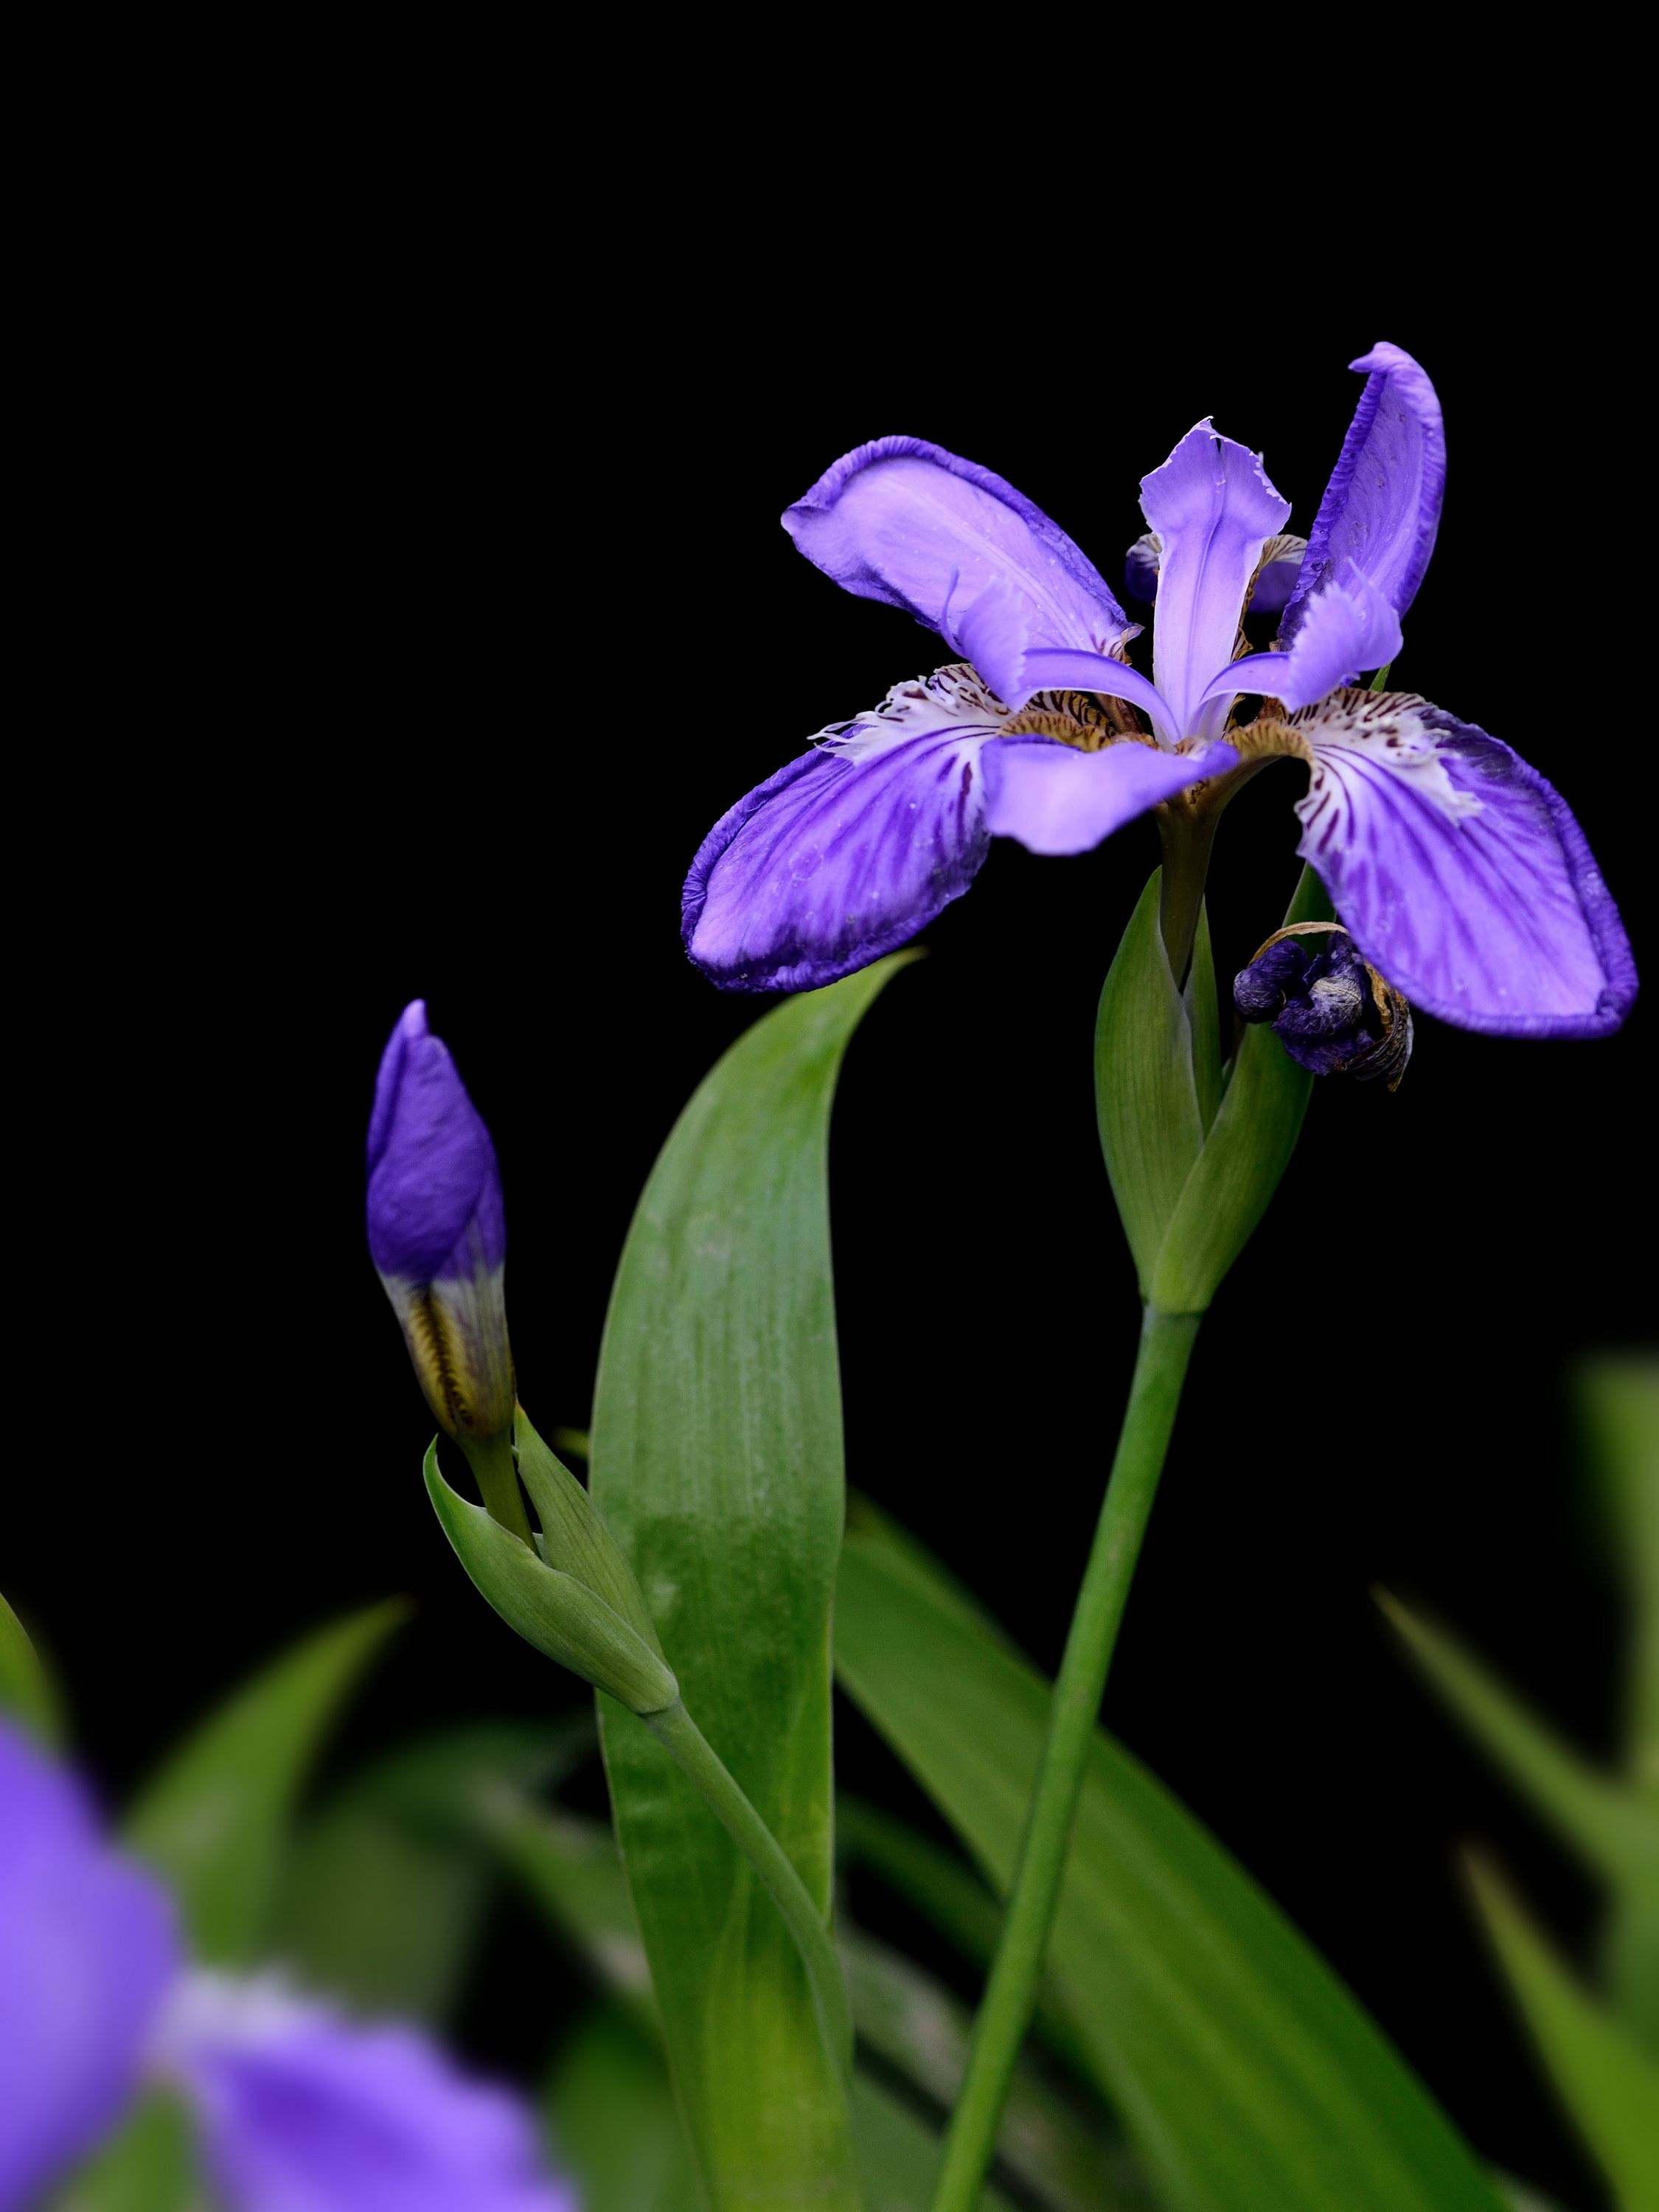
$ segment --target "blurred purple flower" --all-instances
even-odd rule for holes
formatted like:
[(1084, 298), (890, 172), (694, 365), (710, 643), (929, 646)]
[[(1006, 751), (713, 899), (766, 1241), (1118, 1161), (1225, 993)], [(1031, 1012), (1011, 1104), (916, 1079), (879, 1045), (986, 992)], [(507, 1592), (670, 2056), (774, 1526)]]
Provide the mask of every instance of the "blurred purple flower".
[(0, 1716), (0, 2212), (24, 2212), (45, 2187), (114, 2124), (138, 2087), (142, 2051), (178, 1971), (179, 1936), (170, 1903), (156, 1881), (115, 1854), (102, 1839), (86, 1794), (74, 1777), (51, 1765), (14, 1725)]
[[(1255, 454), (1200, 422), (1141, 485), (1148, 533), (1130, 553), (1131, 590), (1155, 602), (1152, 680), (1127, 665), (1132, 625), (1100, 575), (1066, 534), (1002, 478), (921, 440), (888, 436), (847, 454), (783, 518), (799, 550), (849, 592), (901, 607), (943, 636), (959, 660), (892, 691), (876, 712), (836, 725), (723, 816), (696, 855), (682, 900), (684, 939), (693, 963), (729, 990), (811, 989), (845, 975), (907, 939), (968, 887), (999, 833), (1044, 854), (1081, 852), (1139, 813), (1187, 791), (1214, 807), (1265, 758), (1295, 756), (1310, 767), (1299, 850), (1322, 876), (1362, 953), (1416, 1005), (1466, 1028), (1516, 1034), (1597, 1035), (1618, 1027), (1636, 994), (1634, 963), (1618, 915), (1576, 822), (1554, 790), (1505, 744), (1412, 694), (1355, 691), (1355, 678), (1392, 661), (1437, 533), (1446, 469), (1440, 407), (1426, 374), (1399, 348), (1382, 343), (1353, 365), (1368, 380), (1305, 549), (1282, 533), (1290, 512)], [(1254, 604), (1283, 611), (1277, 649), (1246, 656), (1243, 617)], [(1241, 725), (1233, 712), (1244, 696), (1262, 697), (1263, 712)]]
[(428, 1031), (423, 1000), (406, 1007), (390, 1038), (380, 1066), (368, 1143), (368, 1233), (371, 1255), (401, 1324), (416, 1372), (434, 1413), (447, 1433), (484, 1438), (504, 1433), (514, 1420), (514, 1389), (504, 1302), (505, 1221), (498, 1168), (490, 1134), (470, 1099), (446, 1045)]
[(187, 1972), (175, 1919), (162, 1887), (103, 1840), (82, 1789), (9, 1723), (0, 1717), (0, 2212), (27, 2212), (108, 2135), (147, 2081), (167, 2081), (183, 2092), (196, 2114), (204, 2163), (229, 2212), (574, 2212), (568, 2191), (545, 2178), (531, 2118), (505, 2094), (461, 2080), (436, 2050), (408, 2028), (357, 2027), (264, 1984), (243, 1984)]

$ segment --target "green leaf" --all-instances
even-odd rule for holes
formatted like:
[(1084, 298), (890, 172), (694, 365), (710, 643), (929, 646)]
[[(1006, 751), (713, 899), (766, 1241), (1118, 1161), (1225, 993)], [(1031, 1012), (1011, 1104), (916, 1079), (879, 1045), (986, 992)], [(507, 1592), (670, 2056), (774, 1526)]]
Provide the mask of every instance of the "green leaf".
[(1136, 1264), (1142, 1297), (1149, 1297), (1165, 1234), (1204, 1143), (1204, 1133), (1188, 1012), (1170, 969), (1159, 925), (1161, 870), (1154, 871), (1128, 923), (1102, 989), (1095, 1034), (1096, 1097), (1100, 1139), (1113, 1194)]
[[(830, 1607), (843, 1513), (841, 1417), (827, 1205), (827, 1128), (840, 1058), (860, 1018), (900, 963), (893, 958), (771, 1011), (726, 1054), (682, 1114), (652, 1175), (629, 1235), (607, 1321), (594, 1406), (590, 1490), (635, 1571), (691, 1712), (827, 1916), (831, 1868)], [(643, 1729), (602, 1705), (602, 1736), (624, 1862), (662, 2012), (671, 2067), (711, 2205), (849, 2207), (859, 2201), (845, 2103), (788, 1929), (709, 1809)]]
[[(1122, 1748), (1101, 1734), (1091, 1749), (1048, 1968), (1075, 2017), (1103, 2091), (1121, 2115), (1170, 2212), (1493, 2212), (1497, 2199), (1467, 2146), (1353, 1999), (1224, 1851)], [(842, 1684), (927, 1790), (1000, 1891), (1010, 1879), (1047, 1717), (1048, 1686), (946, 1604), (929, 1603), (911, 1577), (894, 1577), (877, 1546), (849, 1538), (836, 1592), (836, 1661)]]
[(523, 1807), (498, 1825), (497, 1841), (502, 1855), (552, 1929), (585, 1958), (596, 1978), (609, 1990), (642, 2031), (659, 2039), (662, 2029), (637, 1920), (615, 1840), (607, 1826), (567, 1814)]
[(220, 1708), (168, 1760), (130, 1811), (125, 1831), (129, 1845), (167, 1877), (179, 1898), (193, 1949), (203, 1962), (223, 1967), (254, 1964), (264, 1948), (295, 1802), (319, 1744), (360, 1673), (408, 1612), (405, 1605), (380, 1604), (329, 1626), (287, 1653)]
[(182, 2100), (160, 2092), (145, 2096), (133, 2109), (115, 2134), (62, 2192), (54, 2212), (214, 2212), (199, 2172), (193, 2123)]
[(1478, 1904), (1510, 1986), (1554, 2085), (1585, 2142), (1614, 2186), (1623, 2212), (1659, 2212), (1659, 2068), (1612, 2015), (1577, 1985), (1497, 1877), (1477, 1864), (1472, 1869)]
[[(1604, 1499), (1613, 1556), (1628, 1592), (1627, 1762), (1632, 1786), (1659, 1819), (1659, 1360), (1648, 1357), (1607, 1355), (1585, 1363), (1576, 1377), (1579, 1414)], [(1651, 1887), (1623, 1885), (1613, 1896), (1603, 1947), (1610, 1995), (1622, 2018), (1656, 2051), (1659, 2051), (1659, 1896)]]
[(1484, 1748), (1548, 1821), (1608, 1881), (1659, 1896), (1659, 1808), (1599, 1773), (1540, 1722), (1479, 1662), (1384, 1591), (1377, 1591), (1379, 1603), (1436, 1687)]
[[(965, 2069), (972, 2020), (960, 2002), (913, 1961), (862, 1932), (845, 1928), (841, 1944), (861, 2048), (927, 2098), (942, 2118), (955, 2102)], [(1120, 2144), (1114, 2144), (1098, 2114), (1087, 2118), (1028, 2062), (1016, 2070), (1000, 2130), (997, 2156), (1010, 2178), (1050, 2212), (1130, 2212), (1152, 2202)]]
[[(1153, 1268), (1143, 1272), (1143, 1295), (1154, 1308), (1170, 1314), (1204, 1312), (1264, 1212), (1297, 1147), (1314, 1079), (1291, 1060), (1267, 1024), (1247, 1027), (1229, 1075), (1224, 1097), (1195, 1165), (1181, 1189)], [(1328, 918), (1331, 908), (1316, 877), (1305, 867), (1285, 922)]]
[(392, 2014), (438, 2022), (451, 2011), (471, 1956), (499, 1869), (498, 1828), (526, 1802), (524, 1795), (560, 1777), (593, 1744), (591, 1717), (584, 1712), (562, 1723), (478, 1723), (447, 1729), (402, 1747), (352, 1778), (300, 1832), (286, 1869), (276, 1917), (273, 1949), (303, 1984), (328, 1991), (364, 2014)]
[[(933, 2130), (886, 2086), (863, 2074), (854, 2084), (854, 2124), (866, 2212), (928, 2212), (941, 2151), (940, 2140)], [(995, 2185), (987, 2185), (981, 2200), (981, 2212), (1013, 2212), (1007, 2198)]]
[(1659, 1358), (1607, 1356), (1584, 1363), (1575, 1378), (1581, 1422), (1589, 1443), (1610, 1523), (1613, 1557), (1628, 1587), (1631, 1601), (1630, 1765), (1636, 1781), (1659, 1798)]
[(60, 1742), (63, 1735), (62, 1709), (53, 1683), (16, 1615), (3, 1595), (0, 1594), (0, 1711), (10, 1712), (43, 1741), (52, 1746)]
[(583, 2212), (700, 2212), (701, 2201), (660, 2050), (653, 2037), (624, 2009), (612, 2002), (597, 2007), (564, 2042), (550, 2076), (544, 2100), (550, 2153), (557, 2171), (574, 2181)]

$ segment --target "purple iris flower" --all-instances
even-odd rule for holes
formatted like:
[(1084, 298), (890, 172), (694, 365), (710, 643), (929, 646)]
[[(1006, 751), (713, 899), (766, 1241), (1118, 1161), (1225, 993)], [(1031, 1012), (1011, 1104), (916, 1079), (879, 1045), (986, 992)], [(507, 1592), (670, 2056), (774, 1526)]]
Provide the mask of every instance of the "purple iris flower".
[(496, 1157), (488, 1129), (473, 1106), (445, 1044), (429, 1033), (423, 1000), (406, 1007), (390, 1038), (380, 1066), (368, 1143), (368, 1231), (371, 1255), (401, 1324), (419, 1378), (434, 1414), (448, 1434), (483, 1439), (505, 1433), (513, 1424), (514, 1389), (504, 1301), (505, 1220)]
[[(1598, 1035), (1620, 1025), (1637, 990), (1633, 960), (1616, 910), (1574, 818), (1551, 786), (1503, 743), (1413, 694), (1353, 690), (1358, 676), (1390, 663), (1435, 543), (1445, 483), (1442, 412), (1426, 374), (1401, 349), (1383, 343), (1353, 365), (1367, 381), (1305, 549), (1283, 534), (1290, 512), (1255, 454), (1200, 422), (1140, 486), (1148, 532), (1129, 559), (1131, 592), (1155, 601), (1152, 678), (1127, 664), (1135, 626), (1072, 539), (1002, 479), (922, 440), (881, 438), (839, 460), (783, 518), (799, 550), (849, 592), (899, 606), (945, 637), (956, 661), (894, 690), (874, 712), (835, 726), (721, 817), (696, 854), (683, 895), (684, 935), (690, 959), (723, 988), (753, 991), (817, 988), (860, 968), (910, 937), (971, 883), (995, 834), (1042, 853), (1079, 853), (1154, 805), (1204, 831), (1243, 780), (1275, 756), (1301, 758), (1310, 769), (1299, 850), (1320, 874), (1362, 954), (1419, 1006), (1464, 1028), (1513, 1034)], [(1275, 650), (1251, 654), (1242, 626), (1249, 607), (1282, 612)]]
[(28, 2212), (108, 2134), (147, 2081), (167, 2081), (185, 2095), (197, 2117), (204, 2166), (228, 2212), (574, 2212), (574, 2199), (545, 2175), (531, 2118), (504, 2093), (463, 2080), (422, 2036), (402, 2027), (360, 2027), (265, 1983), (239, 1984), (187, 1971), (174, 1915), (161, 1886), (105, 1841), (82, 1788), (7, 1721), (0, 1722), (0, 2212)]

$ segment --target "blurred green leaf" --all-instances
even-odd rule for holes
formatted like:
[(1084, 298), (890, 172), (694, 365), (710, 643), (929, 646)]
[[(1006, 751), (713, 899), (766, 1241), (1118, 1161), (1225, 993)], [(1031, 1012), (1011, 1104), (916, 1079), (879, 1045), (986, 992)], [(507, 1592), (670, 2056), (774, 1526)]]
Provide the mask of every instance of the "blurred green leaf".
[(1204, 1128), (1194, 1079), (1192, 1038), (1186, 1006), (1173, 976), (1159, 925), (1160, 869), (1153, 872), (1125, 931), (1103, 988), (1095, 1033), (1096, 1097), (1099, 1134), (1113, 1194), (1134, 1258), (1142, 1296), (1148, 1298), (1167, 1230), (1203, 1146)]
[(1632, 1639), (1629, 1752), (1632, 1773), (1640, 1786), (1659, 1796), (1659, 1360), (1650, 1357), (1606, 1357), (1586, 1362), (1575, 1376), (1580, 1414), (1607, 1505), (1613, 1559), (1630, 1591)]
[(623, 2005), (641, 2031), (660, 2039), (661, 2027), (643, 1945), (619, 1854), (611, 1830), (599, 1822), (526, 1807), (498, 1825), (498, 1843), (505, 1858), (552, 1928), (586, 1959), (599, 1981)]
[(701, 2198), (659, 2045), (635, 2018), (614, 2002), (599, 2005), (563, 2043), (550, 2074), (544, 2099), (550, 2154), (558, 2171), (575, 2183), (582, 2212), (701, 2212)]
[(1377, 1591), (1378, 1602), (1437, 1688), (1489, 1754), (1546, 1819), (1609, 1881), (1659, 1894), (1659, 1808), (1600, 1774), (1533, 1715), (1479, 1662), (1386, 1592)]
[[(988, 1972), (1001, 1929), (1003, 1908), (974, 1869), (903, 1822), (863, 1802), (842, 1794), (837, 1800), (837, 1847), (845, 1865), (862, 1865), (876, 1875), (929, 1926), (982, 1972)], [(1094, 2063), (1052, 1972), (1047, 1972), (1040, 1988), (1032, 2024), (1033, 2033), (1083, 2081), (1097, 2087)], [(889, 1553), (890, 1568), (897, 1563)]]
[[(841, 1416), (827, 1204), (828, 1124), (840, 1059), (859, 1019), (903, 957), (781, 1005), (749, 1030), (701, 1085), (666, 1141), (630, 1227), (607, 1320), (592, 1428), (592, 1495), (632, 1563), (691, 1713), (827, 1916), (831, 1871), (830, 1608), (843, 1515)], [(788, 1929), (712, 1814), (647, 1732), (602, 1700), (602, 1737), (624, 1862), (662, 2012), (672, 2071), (712, 2206), (840, 2208), (859, 2201), (845, 2101)]]
[(283, 1873), (271, 1948), (302, 1983), (332, 1993), (364, 2014), (389, 2014), (438, 2022), (451, 2011), (471, 1956), (499, 1867), (498, 1825), (532, 1792), (560, 1778), (593, 1744), (592, 1717), (585, 1712), (558, 1723), (478, 1723), (441, 1731), (400, 1747), (353, 1778), (301, 1829)]
[[(841, 1946), (861, 2048), (931, 2100), (941, 2120), (956, 2101), (965, 2068), (972, 2020), (965, 2006), (912, 1960), (861, 1931), (843, 1928)], [(1087, 2118), (1029, 2063), (1021, 2062), (1011, 2087), (999, 2136), (998, 2159), (1010, 2178), (1051, 2212), (1125, 2212), (1152, 2202), (1131, 2163), (1097, 2116)]]
[(1659, 2068), (1607, 2010), (1585, 1994), (1565, 1971), (1496, 1875), (1477, 1863), (1471, 1869), (1480, 1908), (1510, 1986), (1557, 2091), (1585, 2142), (1613, 2184), (1624, 2212), (1659, 2212)]
[(16, 1615), (3, 1595), (0, 1593), (0, 1711), (9, 1711), (46, 1743), (56, 1745), (63, 1736), (62, 1711), (55, 1686)]
[(199, 2173), (192, 2119), (181, 2102), (171, 2095), (155, 2092), (139, 2101), (106, 2144), (55, 2199), (54, 2212), (214, 2212)]
[[(1224, 1094), (1196, 1162), (1180, 1190), (1153, 1266), (1143, 1269), (1142, 1294), (1154, 1308), (1169, 1314), (1204, 1312), (1260, 1220), (1295, 1153), (1314, 1079), (1291, 1060), (1267, 1024), (1247, 1027), (1228, 1073)], [(1317, 877), (1306, 867), (1285, 916), (1286, 923), (1329, 918), (1330, 906)]]
[[(1049, 1962), (1091, 2053), (1100, 2087), (1122, 2117), (1164, 2198), (1185, 2212), (1494, 2212), (1493, 2190), (1460, 2136), (1343, 1986), (1206, 1831), (1117, 1745), (1102, 1734), (1091, 1747)], [(1046, 1721), (1048, 1685), (963, 1620), (958, 1606), (927, 1601), (912, 1576), (895, 1577), (878, 1546), (854, 1536), (847, 1544), (836, 1595), (836, 1661), (843, 1684), (954, 1826), (995, 1886), (1009, 1881)]]
[(360, 1674), (407, 1613), (404, 1604), (383, 1603), (332, 1625), (292, 1649), (221, 1706), (167, 1760), (131, 1809), (125, 1826), (125, 1841), (170, 1881), (179, 1900), (192, 1946), (203, 1962), (223, 1967), (255, 1963), (264, 1947), (295, 1802), (319, 1745)]
[[(1659, 1361), (1650, 1356), (1604, 1356), (1584, 1363), (1575, 1377), (1580, 1417), (1604, 1499), (1613, 1558), (1628, 1593), (1627, 1762), (1632, 1785), (1659, 1820)], [(1659, 2052), (1659, 1893), (1651, 1887), (1625, 1885), (1612, 1898), (1603, 1948), (1609, 1994), (1621, 2017), (1655, 2052)]]
[[(928, 2212), (941, 2152), (941, 2141), (933, 2128), (888, 2087), (866, 2075), (860, 2075), (854, 2087), (854, 2124), (866, 2212)], [(981, 2199), (981, 2212), (1013, 2212), (1007, 2197), (997, 2186), (988, 2185)]]

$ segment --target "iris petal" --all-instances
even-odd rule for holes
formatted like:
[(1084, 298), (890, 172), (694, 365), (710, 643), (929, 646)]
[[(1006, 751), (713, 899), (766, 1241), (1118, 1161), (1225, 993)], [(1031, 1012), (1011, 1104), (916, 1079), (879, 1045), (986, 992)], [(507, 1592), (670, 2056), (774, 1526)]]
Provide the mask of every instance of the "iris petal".
[(1065, 646), (1105, 653), (1135, 630), (1103, 580), (1066, 533), (1000, 476), (920, 439), (887, 436), (842, 458), (783, 517), (784, 526), (806, 556), (848, 591), (900, 607), (945, 637), (1009, 704), (1017, 704), (1033, 686), (1022, 682), (1022, 656), (1030, 647)]
[(718, 822), (696, 856), (683, 895), (683, 938), (691, 962), (727, 990), (766, 991), (813, 989), (861, 968), (907, 940), (968, 887), (983, 861), (988, 842), (979, 759), (996, 720), (965, 718), (959, 708), (985, 700), (967, 671), (945, 671), (928, 683), (897, 689), (880, 713), (848, 725), (835, 744), (804, 753), (748, 794)]
[(1503, 1034), (1592, 1036), (1617, 1029), (1637, 994), (1634, 959), (1615, 907), (1573, 815), (1547, 781), (1499, 740), (1411, 695), (1341, 690), (1296, 723), (1314, 758), (1310, 789), (1297, 808), (1304, 832), (1298, 850), (1324, 879), (1340, 917), (1365, 955), (1414, 1006), (1464, 1029)]
[(1403, 616), (1417, 592), (1433, 550), (1445, 488), (1445, 443), (1440, 406), (1432, 385), (1419, 363), (1396, 346), (1382, 342), (1350, 367), (1368, 375), (1366, 384), (1310, 536), (1307, 556), (1280, 625), (1280, 641), (1287, 646), (1296, 638), (1313, 597), (1340, 577), (1344, 563), (1351, 560), (1379, 588), (1397, 612)]
[(987, 823), (993, 834), (1011, 836), (1034, 853), (1066, 855), (1091, 849), (1117, 829), (1178, 791), (1236, 766), (1237, 755), (1224, 744), (1195, 755), (1176, 755), (1127, 739), (1092, 753), (1044, 738), (1015, 737), (987, 745), (982, 758), (987, 798)]
[(1267, 480), (1259, 455), (1214, 432), (1207, 418), (1187, 434), (1161, 467), (1142, 480), (1142, 513), (1162, 542), (1154, 634), (1154, 677), (1184, 736), (1194, 729), (1200, 696), (1212, 678), (1232, 659), (1244, 597), (1267, 542), (1282, 530), (1291, 509)]
[(206, 2166), (229, 2203), (284, 2212), (574, 2212), (570, 2194), (546, 2175), (531, 2116), (505, 2093), (462, 2078), (421, 2034), (397, 2025), (357, 2026), (270, 1983), (239, 1984), (201, 1975), (180, 1988), (161, 2037), (161, 2062), (186, 2087), (198, 2114)]
[(1210, 702), (1246, 690), (1277, 697), (1290, 710), (1309, 706), (1368, 671), (1387, 666), (1401, 649), (1402, 639), (1398, 615), (1382, 592), (1349, 563), (1341, 583), (1331, 582), (1308, 605), (1291, 650), (1250, 655), (1234, 664), (1206, 688), (1204, 698)]
[(112, 2128), (137, 2086), (143, 2044), (179, 1963), (179, 1944), (171, 1908), (156, 1882), (105, 1846), (81, 1788), (0, 1717), (0, 2206), (23, 2207)]

